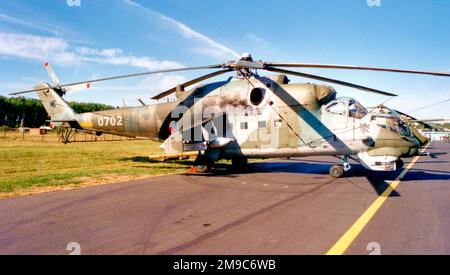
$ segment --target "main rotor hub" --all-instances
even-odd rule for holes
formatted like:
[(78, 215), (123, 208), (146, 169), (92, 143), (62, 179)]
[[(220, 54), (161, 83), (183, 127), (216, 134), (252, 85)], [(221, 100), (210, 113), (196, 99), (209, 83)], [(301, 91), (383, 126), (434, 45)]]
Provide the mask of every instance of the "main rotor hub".
[(246, 52), (247, 53), (243, 53), (241, 56), (241, 60), (246, 61), (253, 61), (252, 56), (251, 54)]

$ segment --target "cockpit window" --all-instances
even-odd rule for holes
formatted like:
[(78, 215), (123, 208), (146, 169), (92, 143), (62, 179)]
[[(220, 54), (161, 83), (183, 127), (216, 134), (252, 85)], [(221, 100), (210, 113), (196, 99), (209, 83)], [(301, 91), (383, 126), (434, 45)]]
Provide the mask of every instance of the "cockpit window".
[(331, 102), (326, 106), (324, 110), (327, 112), (344, 116), (348, 116), (353, 118), (360, 119), (367, 115), (368, 113), (367, 109), (364, 107), (357, 101), (352, 98), (350, 98), (344, 97), (346, 98), (342, 98), (336, 99), (337, 100)]
[(367, 110), (358, 102), (352, 100), (352, 101), (349, 102), (349, 116), (355, 118), (360, 119), (366, 115), (367, 115)]
[(330, 105), (326, 108), (326, 112), (327, 110), (328, 112), (340, 115), (345, 115), (346, 113), (345, 105), (344, 102), (340, 101), (339, 102), (335, 102)]

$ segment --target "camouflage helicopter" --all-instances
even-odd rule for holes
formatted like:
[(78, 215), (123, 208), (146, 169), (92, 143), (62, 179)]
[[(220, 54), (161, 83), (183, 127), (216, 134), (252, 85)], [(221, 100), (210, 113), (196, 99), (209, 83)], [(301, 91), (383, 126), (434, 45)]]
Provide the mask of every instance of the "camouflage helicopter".
[[(336, 84), (386, 96), (397, 96), (390, 93), (343, 81), (286, 69), (289, 68), (315, 68), (380, 71), (429, 75), (449, 77), (448, 73), (341, 65), (289, 63), (254, 61), (250, 54), (244, 54), (241, 59), (216, 65), (155, 71), (111, 77), (61, 85), (49, 64), (45, 65), (55, 85), (41, 84), (28, 91), (16, 92), (10, 95), (36, 92), (49, 115), (51, 124), (68, 128), (127, 136), (141, 136), (163, 141), (162, 148), (165, 153), (154, 158), (163, 158), (197, 156), (191, 171), (201, 173), (207, 172), (218, 159), (231, 159), (233, 168), (242, 169), (246, 166), (248, 158), (296, 157), (315, 156), (336, 156), (342, 160), (342, 165), (332, 165), (329, 171), (332, 177), (338, 178), (351, 169), (349, 158), (356, 160), (365, 168), (378, 171), (394, 171), (403, 165), (402, 159), (418, 155), (421, 144), (411, 131), (410, 127), (396, 115), (377, 112), (369, 112), (355, 98), (337, 98), (335, 89), (330, 86), (308, 83), (289, 83), (288, 75), (301, 77)], [(88, 88), (92, 83), (123, 78), (165, 73), (207, 69), (217, 69), (212, 72), (176, 86), (153, 97), (157, 100), (175, 95), (176, 100), (144, 106), (119, 108), (105, 111), (78, 114), (73, 111), (62, 97), (67, 93), (83, 88)], [(235, 73), (226, 80), (202, 85), (189, 90), (190, 86), (225, 73)], [(257, 71), (265, 71), (278, 74), (274, 76), (261, 76)]]

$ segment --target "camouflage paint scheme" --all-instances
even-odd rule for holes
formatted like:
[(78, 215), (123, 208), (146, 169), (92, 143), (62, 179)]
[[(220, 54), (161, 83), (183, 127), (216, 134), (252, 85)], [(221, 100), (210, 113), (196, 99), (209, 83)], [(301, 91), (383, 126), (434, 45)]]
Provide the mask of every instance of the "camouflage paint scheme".
[[(248, 78), (230, 78), (226, 81), (212, 83), (198, 87), (190, 91), (177, 91), (175, 101), (146, 106), (121, 108), (93, 113), (75, 114), (56, 91), (51, 89), (37, 92), (44, 106), (55, 125), (67, 123), (73, 128), (133, 137), (145, 137), (162, 141), (171, 139), (188, 144), (205, 144), (206, 153), (214, 161), (222, 158), (231, 159), (237, 157), (289, 157), (315, 155), (357, 155), (361, 158), (382, 157), (389, 156), (395, 159), (417, 155), (419, 146), (418, 140), (405, 125), (399, 125), (400, 120), (397, 116), (362, 110), (357, 116), (351, 114), (350, 105), (359, 105), (356, 100), (349, 98), (336, 99), (336, 91), (330, 86), (311, 84), (288, 84), (287, 76), (263, 77), (254, 75)], [(329, 110), (337, 104), (344, 107), (339, 115)], [(403, 132), (389, 127), (390, 123), (402, 128)], [(173, 121), (178, 121), (175, 125), (179, 132), (170, 131), (174, 125)], [(184, 139), (174, 139), (177, 134), (182, 135)], [(50, 87), (47, 83), (34, 88)]]

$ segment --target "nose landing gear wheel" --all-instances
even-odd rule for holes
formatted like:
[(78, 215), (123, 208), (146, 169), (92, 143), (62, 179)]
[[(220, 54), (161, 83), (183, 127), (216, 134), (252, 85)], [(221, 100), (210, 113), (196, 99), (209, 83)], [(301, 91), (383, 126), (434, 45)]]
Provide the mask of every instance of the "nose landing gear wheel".
[(339, 178), (343, 176), (344, 172), (344, 170), (343, 166), (339, 165), (334, 165), (330, 168), (329, 172), (331, 177), (335, 178)]
[(208, 157), (204, 155), (199, 155), (194, 162), (193, 166), (191, 167), (191, 171), (195, 173), (204, 173), (208, 172), (211, 168), (212, 166), (212, 162), (209, 157)]

